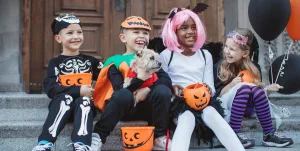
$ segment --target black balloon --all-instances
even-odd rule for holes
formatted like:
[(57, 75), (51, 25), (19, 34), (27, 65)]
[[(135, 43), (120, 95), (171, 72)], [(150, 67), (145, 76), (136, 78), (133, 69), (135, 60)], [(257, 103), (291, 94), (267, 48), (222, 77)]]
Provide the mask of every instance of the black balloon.
[[(281, 75), (279, 74), (277, 81), (278, 84), (284, 87), (284, 88), (279, 90), (278, 92), (282, 94), (291, 94), (296, 92), (300, 90), (300, 68), (299, 70), (300, 64), (300, 56), (292, 54), (289, 54), (288, 60), (286, 60), (284, 66), (283, 64), (284, 69), (281, 71), (284, 73), (283, 76), (279, 76)], [(284, 55), (277, 57), (276, 59), (272, 64), (273, 81), (275, 82), (278, 72), (281, 66), (282, 60), (284, 59)], [(272, 82), (272, 80), (271, 69), (270, 67), (269, 74), (269, 78), (271, 84)]]
[(256, 33), (263, 39), (267, 41), (269, 41), (273, 40), (280, 35), (287, 25), (289, 20), (291, 11), (290, 0), (250, 0), (248, 11), (249, 19), (252, 26)]

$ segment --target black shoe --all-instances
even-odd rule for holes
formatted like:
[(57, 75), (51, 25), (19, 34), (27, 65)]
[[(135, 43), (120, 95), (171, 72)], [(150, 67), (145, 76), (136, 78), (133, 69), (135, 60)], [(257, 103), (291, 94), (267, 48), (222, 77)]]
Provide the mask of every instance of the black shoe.
[(237, 136), (241, 142), (244, 148), (247, 149), (255, 146), (255, 140), (253, 139), (251, 139), (247, 137), (241, 133), (236, 133)]
[(266, 135), (264, 135), (262, 144), (264, 145), (262, 146), (275, 147), (285, 147), (293, 144), (294, 143), (292, 139), (290, 138), (288, 138), (275, 132), (271, 133), (270, 133)]

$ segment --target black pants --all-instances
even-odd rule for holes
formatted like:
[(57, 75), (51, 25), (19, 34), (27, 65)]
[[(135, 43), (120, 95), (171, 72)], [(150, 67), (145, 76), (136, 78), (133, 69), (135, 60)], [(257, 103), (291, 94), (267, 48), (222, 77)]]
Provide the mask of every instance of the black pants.
[[(64, 128), (68, 121), (74, 121), (73, 132), (72, 130), (71, 138), (72, 142), (81, 142), (87, 145), (91, 145), (91, 136), (93, 124), (93, 121), (95, 113), (95, 108), (92, 101), (89, 98), (85, 97), (72, 98), (70, 95), (65, 94), (61, 94), (54, 97), (51, 101), (49, 105), (49, 112), (46, 120), (43, 126), (42, 132), (37, 141), (45, 140), (49, 141), (53, 143), (56, 141), (57, 137), (62, 130)], [(54, 122), (59, 120), (59, 111), (64, 107), (66, 112), (63, 114), (61, 111), (61, 119), (57, 126), (57, 130), (53, 130)], [(87, 114), (82, 116), (82, 111), (86, 109)], [(86, 120), (86, 126), (85, 128), (84, 124)], [(52, 133), (55, 131), (57, 134)], [(80, 132), (80, 127), (82, 128)], [(86, 132), (85, 129), (86, 128)]]
[(121, 89), (114, 92), (111, 98), (107, 103), (104, 111), (100, 119), (96, 124), (94, 128), (94, 132), (98, 133), (101, 137), (102, 143), (106, 143), (106, 137), (110, 135), (110, 134), (114, 129), (117, 123), (121, 120), (128, 121), (143, 120), (148, 121), (148, 124), (155, 127), (154, 136), (156, 138), (161, 136), (166, 135), (166, 132), (168, 125), (169, 112), (171, 95), (171, 90), (167, 87), (163, 85), (158, 85), (151, 90), (144, 101), (140, 102), (134, 108), (134, 102), (132, 93), (127, 89)]

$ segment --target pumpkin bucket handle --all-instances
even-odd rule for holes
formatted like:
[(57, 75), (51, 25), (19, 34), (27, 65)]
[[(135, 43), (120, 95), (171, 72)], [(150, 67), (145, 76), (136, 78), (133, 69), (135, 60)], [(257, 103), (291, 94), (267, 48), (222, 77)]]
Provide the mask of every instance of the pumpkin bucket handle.
[(196, 83), (196, 86), (195, 84), (194, 89), (196, 89), (198, 87), (199, 83)]

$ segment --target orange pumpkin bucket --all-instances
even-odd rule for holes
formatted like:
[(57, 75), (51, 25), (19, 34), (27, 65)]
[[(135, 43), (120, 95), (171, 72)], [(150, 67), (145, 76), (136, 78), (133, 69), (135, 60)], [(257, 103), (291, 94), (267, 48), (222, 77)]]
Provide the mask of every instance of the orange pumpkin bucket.
[(122, 139), (123, 141), (122, 146), (124, 147), (124, 151), (151, 151), (153, 146), (154, 136), (154, 127), (152, 126), (147, 126), (143, 127), (121, 127)]
[(78, 86), (85, 85), (90, 85), (92, 82), (92, 74), (90, 73), (79, 73), (75, 74), (71, 74), (61, 75), (59, 77), (62, 85), (65, 86), (69, 86), (74, 85)]
[(210, 94), (208, 90), (207, 91), (207, 87), (202, 84), (198, 83), (194, 84), (192, 84), (187, 86), (184, 90), (184, 98), (186, 103), (192, 108), (196, 110), (201, 110), (203, 109), (209, 104), (210, 100)]
[(242, 78), (242, 82), (254, 83), (254, 79), (251, 73), (247, 70), (243, 70), (239, 72), (238, 75), (239, 76)]

